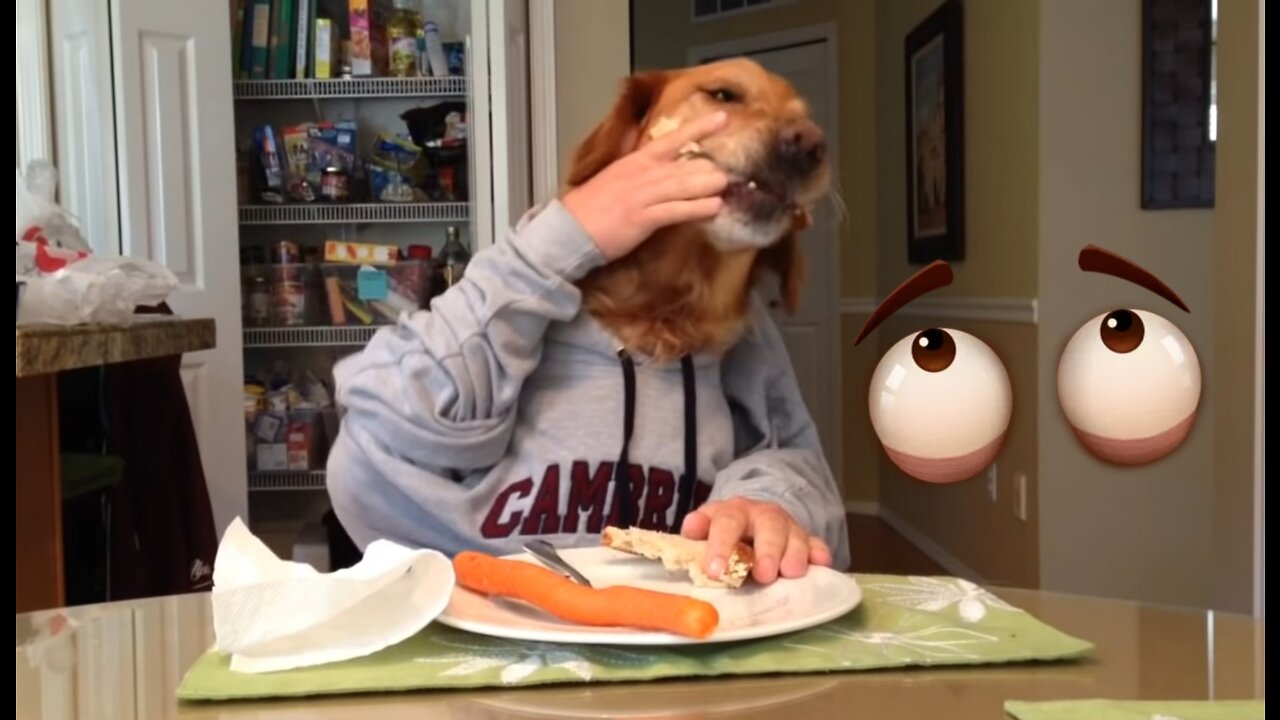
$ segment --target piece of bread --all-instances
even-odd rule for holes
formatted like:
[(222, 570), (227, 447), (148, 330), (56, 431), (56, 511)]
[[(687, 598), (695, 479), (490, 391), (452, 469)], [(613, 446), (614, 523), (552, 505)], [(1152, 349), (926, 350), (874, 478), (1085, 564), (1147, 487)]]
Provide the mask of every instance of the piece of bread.
[(754, 555), (751, 548), (739, 542), (728, 559), (727, 567), (719, 580), (708, 577), (703, 568), (706, 542), (690, 539), (677, 535), (636, 528), (625, 529), (607, 526), (603, 534), (603, 545), (622, 551), (660, 561), (669, 572), (686, 571), (695, 586), (714, 588), (740, 588), (750, 574), (754, 563)]

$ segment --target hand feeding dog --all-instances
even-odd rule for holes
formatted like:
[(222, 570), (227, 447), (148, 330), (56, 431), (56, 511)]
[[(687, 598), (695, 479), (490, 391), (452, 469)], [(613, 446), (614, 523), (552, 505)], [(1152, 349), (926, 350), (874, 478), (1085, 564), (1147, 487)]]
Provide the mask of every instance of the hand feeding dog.
[(771, 270), (779, 276), (784, 304), (791, 313), (797, 309), (803, 270), (796, 234), (809, 226), (813, 207), (829, 191), (830, 173), (824, 134), (809, 117), (807, 105), (787, 81), (747, 59), (733, 59), (686, 69), (638, 74), (628, 79), (611, 113), (577, 150), (569, 180), (571, 187), (585, 182), (618, 157), (674, 130), (689, 121), (718, 110), (729, 115), (725, 129), (681, 149), (681, 159), (701, 158), (715, 163), (731, 177), (723, 195), (724, 209), (709, 221), (663, 228), (627, 257), (596, 270), (580, 282), (585, 308), (628, 348), (665, 361), (693, 353), (724, 351), (740, 337), (748, 310), (749, 294), (760, 270)]

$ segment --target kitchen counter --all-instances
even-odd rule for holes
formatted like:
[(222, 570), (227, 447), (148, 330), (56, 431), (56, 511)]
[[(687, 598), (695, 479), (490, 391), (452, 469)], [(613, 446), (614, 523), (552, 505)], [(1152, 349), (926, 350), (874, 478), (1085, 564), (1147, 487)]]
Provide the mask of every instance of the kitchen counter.
[(16, 379), (81, 368), (182, 354), (213, 348), (216, 334), (215, 321), (211, 319), (190, 319), (167, 316), (140, 319), (129, 326), (80, 325), (70, 326), (41, 325), (16, 327)]
[(16, 610), (20, 612), (65, 605), (62, 516), (62, 480), (58, 414), (58, 372), (174, 356), (214, 348), (217, 328), (213, 319), (191, 319), (168, 316), (145, 316), (129, 326), (86, 325), (68, 326), (24, 326), (16, 328), (16, 539)]

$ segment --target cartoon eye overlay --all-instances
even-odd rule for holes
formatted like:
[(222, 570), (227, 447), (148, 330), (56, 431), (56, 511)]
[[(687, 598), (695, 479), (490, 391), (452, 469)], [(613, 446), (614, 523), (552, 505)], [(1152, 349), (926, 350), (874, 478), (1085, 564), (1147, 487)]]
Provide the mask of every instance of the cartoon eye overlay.
[[(1090, 319), (1073, 334), (1060, 357), (1056, 382), (1063, 414), (1083, 446), (1100, 460), (1126, 466), (1149, 464), (1169, 454), (1184, 442), (1194, 423), (1202, 388), (1201, 371), (1194, 347), (1176, 325), (1153, 311), (1119, 307)], [(996, 458), (1004, 443), (1011, 419), (1012, 394), (1007, 371), (992, 349), (976, 337), (955, 329), (932, 327), (900, 339), (882, 357), (873, 374), (868, 399), (871, 422), (888, 457), (908, 476), (931, 483), (951, 483), (973, 477)], [(1166, 283), (1127, 259), (1091, 244), (1079, 253), (1080, 270), (1105, 274), (1137, 284), (1188, 313), (1190, 309)], [(930, 291), (952, 284), (953, 274), (949, 264), (937, 260), (906, 280), (875, 309), (854, 342), (855, 346), (900, 308)]]
[[(1004, 444), (1012, 413), (1012, 389), (1006, 369), (992, 349), (973, 335), (950, 328), (932, 327), (902, 338), (885, 353), (873, 373), (868, 400), (871, 422), (886, 454), (908, 476), (931, 483), (952, 483), (972, 477), (992, 463)], [(874, 310), (855, 341), (855, 346), (898, 309), (924, 294), (952, 283), (953, 275), (949, 264), (937, 260), (901, 284)]]
[[(1057, 382), (1060, 405), (1075, 435), (1090, 452), (1103, 461), (1126, 466), (1147, 465), (1171, 453), (1184, 442), (1194, 423), (1202, 388), (1201, 370), (1194, 347), (1176, 325), (1152, 311), (1120, 307), (1088, 320), (1069, 340), (1059, 360)], [(1188, 307), (1163, 281), (1126, 259), (1090, 244), (1081, 250), (1078, 261), (1081, 270), (1111, 275), (1139, 285), (1189, 313)]]

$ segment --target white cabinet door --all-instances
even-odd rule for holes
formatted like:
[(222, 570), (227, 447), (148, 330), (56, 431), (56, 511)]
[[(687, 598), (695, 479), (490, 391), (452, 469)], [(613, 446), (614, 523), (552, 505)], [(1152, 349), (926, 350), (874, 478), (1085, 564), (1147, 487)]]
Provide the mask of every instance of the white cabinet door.
[(112, 17), (112, 48), (122, 253), (162, 262), (180, 278), (181, 288), (169, 302), (177, 313), (190, 317), (213, 317), (217, 324), (217, 348), (185, 356), (182, 370), (216, 521), (220, 531), (237, 515), (247, 516), (246, 461), (241, 391), (243, 380), (230, 43), (226, 3), (213, 1), (115, 0), (110, 4)]
[(60, 202), (79, 222), (81, 229), (94, 253), (115, 255), (121, 252), (116, 186), (115, 121), (113, 113), (111, 66), (111, 31), (107, 4), (97, 0), (51, 0), (49, 7), (50, 49), (54, 106), (54, 119)]

